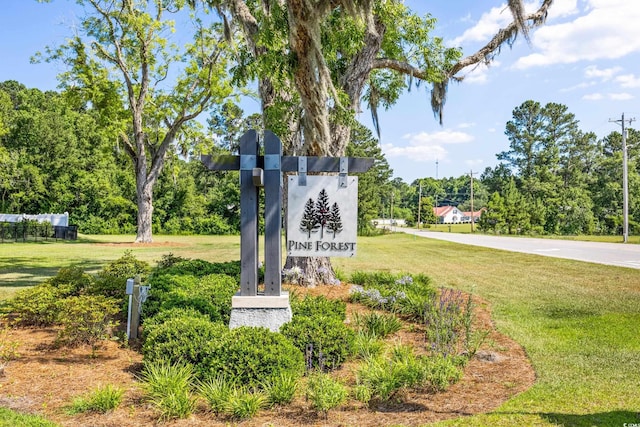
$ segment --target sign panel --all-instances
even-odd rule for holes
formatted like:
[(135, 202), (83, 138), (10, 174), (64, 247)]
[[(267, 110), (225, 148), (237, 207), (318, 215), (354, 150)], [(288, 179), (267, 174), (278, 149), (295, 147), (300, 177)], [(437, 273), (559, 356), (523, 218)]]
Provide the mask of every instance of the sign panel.
[(298, 176), (288, 176), (288, 198), (287, 237), (286, 248), (288, 256), (313, 257), (352, 257), (356, 254), (358, 177), (348, 175), (346, 186), (340, 186), (339, 175), (331, 176), (306, 176), (306, 185), (302, 186), (298, 184)]

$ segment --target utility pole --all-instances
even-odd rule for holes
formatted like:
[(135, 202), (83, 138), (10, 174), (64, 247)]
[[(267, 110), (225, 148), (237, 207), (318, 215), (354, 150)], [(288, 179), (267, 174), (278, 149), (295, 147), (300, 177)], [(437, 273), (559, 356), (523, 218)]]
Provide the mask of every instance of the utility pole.
[(471, 233), (474, 233), (474, 198), (473, 181), (473, 177), (474, 173), (471, 169), (470, 174), (470, 188), (471, 208)]
[(420, 231), (421, 221), (421, 193), (422, 189), (421, 185), (421, 181), (419, 181), (419, 191), (418, 210), (418, 231)]
[(623, 161), (623, 242), (627, 244), (629, 235), (628, 204), (629, 206), (628, 200), (629, 196), (628, 191), (628, 167), (626, 137), (625, 123), (628, 122), (630, 126), (635, 119), (636, 118), (625, 119), (623, 112), (620, 120), (609, 119), (609, 122), (619, 123), (621, 126), (622, 135)]
[[(435, 210), (436, 220), (434, 226), (435, 227), (437, 227), (438, 221), (437, 211), (438, 205), (438, 197), (437, 190), (436, 188), (435, 198), (434, 196), (435, 206)], [(436, 173), (435, 175), (436, 183), (437, 185), (438, 175), (438, 161), (436, 158)]]

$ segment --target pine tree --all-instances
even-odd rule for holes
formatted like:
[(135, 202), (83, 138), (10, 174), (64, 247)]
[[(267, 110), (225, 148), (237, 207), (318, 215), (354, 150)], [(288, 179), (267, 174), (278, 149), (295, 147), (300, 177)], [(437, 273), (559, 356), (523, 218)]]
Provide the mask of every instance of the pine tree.
[(303, 216), (300, 225), (300, 229), (308, 234), (308, 238), (310, 238), (312, 232), (316, 232), (319, 225), (316, 219), (316, 213), (314, 208), (314, 204), (313, 199), (309, 198), (305, 205)]
[(320, 228), (321, 233), (320, 237), (322, 240), (323, 236), (324, 230), (328, 223), (331, 214), (329, 206), (328, 196), (325, 189), (322, 189), (320, 193), (316, 202), (315, 209), (315, 219), (317, 224)]
[(342, 232), (342, 223), (339, 206), (336, 202), (332, 206), (329, 219), (327, 226), (328, 230), (329, 230), (333, 233), (333, 237), (335, 240), (336, 233)]

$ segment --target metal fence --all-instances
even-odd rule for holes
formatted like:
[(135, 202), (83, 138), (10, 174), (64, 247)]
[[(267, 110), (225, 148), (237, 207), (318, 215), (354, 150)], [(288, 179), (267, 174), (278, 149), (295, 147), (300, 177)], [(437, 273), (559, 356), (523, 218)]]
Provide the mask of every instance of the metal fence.
[(54, 226), (48, 222), (39, 223), (34, 221), (24, 221), (22, 222), (4, 222), (0, 223), (0, 243), (36, 241), (61, 240), (77, 240), (77, 225), (61, 226)]

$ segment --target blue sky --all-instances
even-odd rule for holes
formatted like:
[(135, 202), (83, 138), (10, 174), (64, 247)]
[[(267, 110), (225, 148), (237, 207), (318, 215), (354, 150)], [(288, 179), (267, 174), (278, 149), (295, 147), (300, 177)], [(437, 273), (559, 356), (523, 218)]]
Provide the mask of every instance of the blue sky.
[[(511, 50), (506, 46), (491, 66), (465, 70), (463, 83), (451, 83), (444, 114), (444, 125), (440, 126), (431, 113), (428, 91), (423, 88), (406, 93), (393, 108), (379, 113), (381, 125), (381, 145), (396, 176), (409, 183), (419, 177), (435, 177), (437, 168), (438, 177), (459, 176), (472, 170), (482, 172), (486, 167), (496, 165), (496, 153), (508, 149), (508, 141), (504, 133), (505, 124), (511, 117), (513, 109), (529, 99), (542, 103), (553, 102), (565, 104), (580, 122), (581, 130), (594, 132), (601, 137), (620, 129), (611, 119), (619, 119), (622, 113), (640, 119), (640, 24), (640, 2), (632, 0), (555, 0), (546, 25), (532, 32), (530, 45), (521, 37)], [(0, 22), (0, 58), (0, 81), (12, 79), (43, 90), (56, 89), (56, 75), (64, 70), (57, 64), (30, 64), (30, 57), (48, 45), (60, 44), (73, 33), (79, 11), (74, 1), (56, 0), (41, 5), (34, 0), (12, 0), (4, 2)], [(465, 54), (470, 54), (486, 43), (498, 29), (508, 23), (512, 17), (503, 2), (494, 0), (406, 0), (407, 5), (420, 14), (430, 12), (438, 21), (436, 33), (453, 46), (461, 46)], [(365, 110), (359, 120), (371, 126), (370, 113)], [(536, 8), (540, 0), (528, 3), (529, 11)]]

